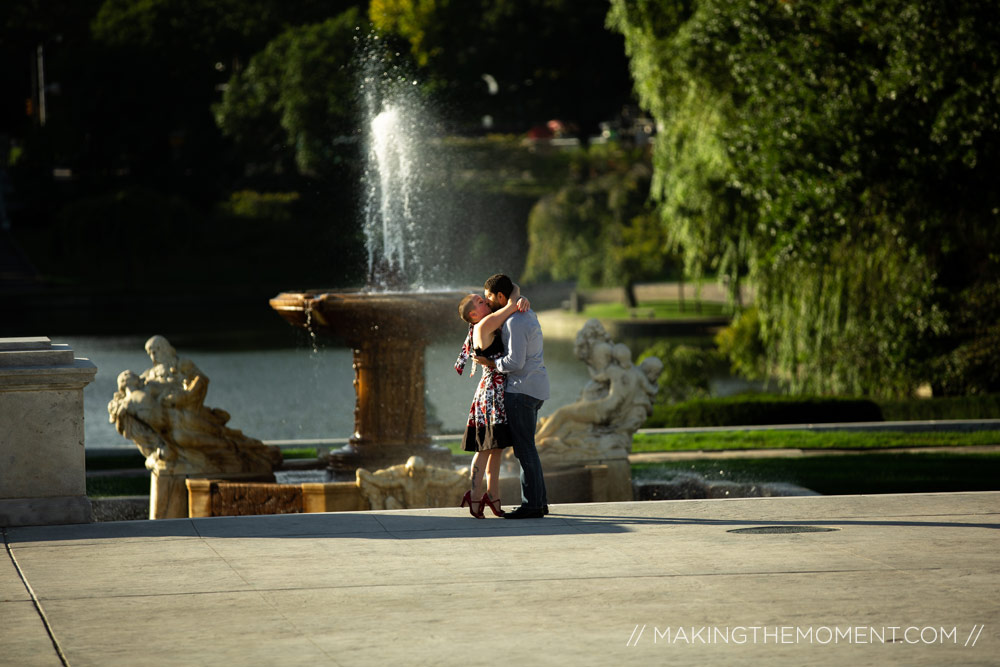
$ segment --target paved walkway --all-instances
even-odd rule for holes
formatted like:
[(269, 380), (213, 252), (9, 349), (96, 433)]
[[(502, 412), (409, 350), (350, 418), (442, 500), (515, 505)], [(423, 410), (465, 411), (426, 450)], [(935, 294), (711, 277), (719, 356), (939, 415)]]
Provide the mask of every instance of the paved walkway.
[(549, 518), (528, 521), (474, 520), (458, 509), (216, 518), (3, 529), (6, 550), (0, 570), (0, 665), (469, 665), (767, 664), (772, 665), (997, 664), (1000, 650), (1000, 492), (975, 493), (610, 503), (553, 506)]

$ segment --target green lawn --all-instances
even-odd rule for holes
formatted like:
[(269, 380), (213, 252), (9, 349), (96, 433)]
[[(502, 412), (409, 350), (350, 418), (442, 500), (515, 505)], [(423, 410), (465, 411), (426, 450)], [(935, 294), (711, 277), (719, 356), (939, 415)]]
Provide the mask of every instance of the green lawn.
[(633, 440), (633, 452), (681, 451), (702, 450), (790, 449), (872, 449), (944, 446), (1000, 445), (1000, 431), (952, 432), (850, 431), (834, 431), (766, 430), (742, 431), (735, 430), (705, 433), (655, 434), (637, 433)]
[(895, 454), (875, 453), (866, 455), (814, 456), (793, 458), (731, 459), (720, 461), (705, 460), (632, 465), (633, 479), (637, 482), (669, 479), (683, 472), (695, 473), (708, 480), (726, 480), (744, 483), (784, 482), (798, 485), (825, 495), (976, 491), (1000, 490), (1000, 453), (978, 453), (956, 454), (941, 453)]
[(693, 300), (687, 299), (682, 310), (679, 301), (673, 300), (640, 302), (639, 307), (631, 309), (622, 303), (597, 303), (585, 305), (582, 315), (587, 318), (610, 319), (683, 319), (688, 318), (728, 316), (732, 314), (731, 308), (726, 303), (701, 301), (700, 306)]
[[(1000, 445), (1000, 431), (980, 431), (972, 432), (950, 431), (927, 432), (873, 431), (826, 431), (820, 432), (796, 430), (761, 430), (747, 431), (734, 430), (706, 433), (655, 434), (637, 433), (633, 440), (633, 452), (770, 449), (891, 449), (918, 447), (956, 447), (980, 445)], [(450, 448), (454, 454), (470, 454), (461, 450), (461, 441), (457, 439), (437, 443)]]
[[(892, 431), (883, 432), (835, 431), (818, 432), (781, 430), (745, 431), (733, 430), (709, 433), (653, 434), (637, 433), (633, 441), (633, 452), (768, 449), (790, 448), (795, 449), (863, 449), (944, 446), (1000, 445), (1000, 431), (956, 432), (922, 432), (912, 433)], [(94, 456), (87, 459), (87, 470), (105, 470), (143, 467), (143, 460), (139, 452), (114, 456)], [(317, 456), (314, 448), (283, 449), (284, 459), (311, 458)], [(457, 437), (453, 440), (444, 440), (437, 443), (448, 448), (456, 455), (472, 455), (461, 449), (461, 440)]]

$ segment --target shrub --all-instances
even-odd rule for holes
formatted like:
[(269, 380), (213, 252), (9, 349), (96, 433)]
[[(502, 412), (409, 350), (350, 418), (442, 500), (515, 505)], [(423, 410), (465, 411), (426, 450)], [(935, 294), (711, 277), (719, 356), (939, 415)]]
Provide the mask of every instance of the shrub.
[(658, 403), (644, 426), (648, 428), (673, 427), (739, 426), (802, 423), (840, 423), (862, 421), (904, 421), (925, 420), (1000, 419), (1000, 394), (882, 401), (842, 397), (788, 397), (759, 394), (745, 394), (739, 396), (720, 398), (699, 398), (676, 404)]
[(881, 401), (880, 406), (884, 419), (888, 421), (921, 420), (986, 419), (1000, 418), (1000, 394), (981, 395), (886, 401)]
[(48, 252), (43, 255), (41, 269), (55, 275), (69, 276), (83, 283), (123, 282), (134, 286), (162, 282), (162, 272), (150, 268), (151, 256), (180, 275), (191, 268), (190, 253), (194, 247), (193, 232), (203, 223), (203, 216), (188, 201), (141, 187), (127, 187), (115, 192), (78, 199), (62, 207), (57, 214)]
[(706, 399), (696, 399), (672, 405), (660, 403), (654, 406), (654, 412), (646, 422), (645, 427), (692, 427), (856, 422), (883, 421), (882, 413), (877, 403), (868, 399), (816, 397), (784, 397), (748, 394), (733, 397)]
[(227, 213), (245, 218), (268, 219), (278, 222), (292, 222), (292, 206), (301, 198), (298, 192), (268, 192), (262, 193), (251, 190), (242, 190), (231, 193), (229, 201), (220, 206), (221, 210)]
[(650, 356), (658, 357), (664, 363), (664, 368), (659, 378), (659, 393), (657, 397), (657, 403), (672, 403), (698, 397), (707, 397), (709, 393), (709, 380), (719, 371), (723, 361), (716, 351), (687, 345), (676, 345), (666, 341), (657, 341), (643, 352), (638, 358), (637, 363)]
[(714, 339), (720, 354), (729, 361), (732, 373), (750, 380), (766, 380), (766, 350), (761, 339), (759, 314), (756, 307), (751, 307), (744, 310), (730, 325), (718, 332)]

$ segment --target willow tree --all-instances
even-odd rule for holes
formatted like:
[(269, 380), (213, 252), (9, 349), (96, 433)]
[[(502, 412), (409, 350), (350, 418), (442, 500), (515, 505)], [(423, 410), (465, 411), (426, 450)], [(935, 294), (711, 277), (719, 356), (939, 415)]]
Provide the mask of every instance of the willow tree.
[(924, 381), (937, 381), (958, 350), (973, 346), (949, 391), (1000, 391), (996, 369), (1000, 336), (1000, 307), (975, 296), (1000, 285), (1000, 189), (995, 187), (1000, 147), (1000, 6), (987, 0), (942, 3), (931, 0), (775, 0), (612, 0), (608, 26), (624, 34), (637, 94), (661, 125), (654, 156), (653, 194), (672, 242), (683, 249), (690, 272), (715, 267), (734, 289), (747, 280), (754, 289), (768, 366), (796, 392), (902, 394)]

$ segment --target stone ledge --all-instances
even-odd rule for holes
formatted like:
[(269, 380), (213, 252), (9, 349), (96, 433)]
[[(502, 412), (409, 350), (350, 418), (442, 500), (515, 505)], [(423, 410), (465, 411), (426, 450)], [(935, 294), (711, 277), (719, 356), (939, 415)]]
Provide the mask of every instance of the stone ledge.
[(87, 359), (76, 358), (69, 364), (64, 366), (0, 367), (0, 391), (27, 391), (50, 390), (79, 389), (92, 382), (97, 372), (97, 367)]
[(21, 350), (48, 350), (51, 346), (51, 340), (47, 337), (9, 337), (5, 338), (0, 338), (0, 351)]
[(46, 349), (10, 349), (0, 350), (0, 367), (6, 368), (13, 367), (53, 367), (70, 365), (74, 364), (74, 352), (68, 345), (58, 344)]
[(90, 523), (92, 512), (91, 501), (84, 495), (69, 496), (40, 497), (30, 498), (12, 498), (0, 499), (0, 526), (22, 526)]

